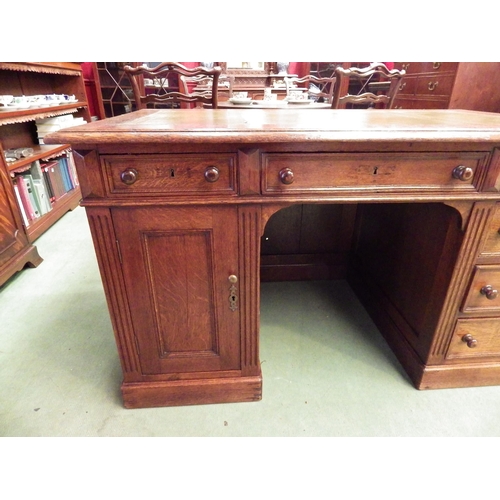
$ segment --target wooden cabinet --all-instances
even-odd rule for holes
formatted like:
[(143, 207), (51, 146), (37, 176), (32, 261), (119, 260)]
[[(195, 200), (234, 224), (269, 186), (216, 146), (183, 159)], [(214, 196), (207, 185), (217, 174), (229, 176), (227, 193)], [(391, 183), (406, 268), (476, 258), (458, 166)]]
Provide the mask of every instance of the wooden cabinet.
[[(72, 189), (52, 203), (50, 211), (28, 224), (23, 222), (21, 205), (15, 193), (12, 180), (15, 173), (27, 170), (34, 161), (57, 159), (66, 155), (70, 148), (69, 144), (46, 145), (40, 143), (37, 130), (36, 121), (45, 119), (72, 116), (90, 121), (83, 78), (80, 65), (76, 63), (2, 63), (0, 65), (0, 94), (31, 97), (57, 94), (71, 96), (70, 100), (56, 103), (50, 100), (40, 101), (35, 105), (20, 107), (3, 106), (0, 110), (0, 168), (2, 192), (0, 238), (0, 283), (4, 282), (25, 264), (37, 265), (41, 260), (34, 247), (30, 244), (65, 213), (79, 204), (81, 193), (78, 187)], [(18, 148), (31, 148), (33, 153), (9, 163), (4, 156), (4, 151)]]
[[(0, 286), (4, 283), (14, 274), (19, 271), (26, 265), (37, 266), (42, 260), (38, 254), (36, 247), (29, 243), (27, 235), (26, 235), (14, 194), (12, 184), (2, 159), (2, 164), (0, 170)], [(0, 152), (3, 158), (3, 152), (0, 146)]]
[[(272, 251), (281, 250), (268, 241), (265, 227), (276, 216), (277, 226), (302, 253), (299, 259), (276, 263), (302, 266), (301, 278), (306, 276), (305, 259), (313, 255), (310, 277), (328, 277), (347, 266), (347, 277), (418, 389), (500, 384), (499, 316), (495, 291), (483, 293), (487, 284), (498, 291), (500, 198), (500, 114), (447, 110), (410, 110), (402, 114), (387, 110), (295, 110), (234, 113), (230, 110), (168, 110), (146, 110), (55, 133), (48, 140), (70, 142), (74, 147), (88, 216), (123, 370), (122, 397), (127, 408), (257, 400), (261, 397), (262, 379), (259, 357), (259, 323), (261, 250), (266, 249), (266, 277), (287, 278), (280, 270), (273, 270)], [(336, 256), (327, 263), (328, 275), (319, 276), (324, 268), (316, 259), (323, 241)], [(303, 224), (295, 224), (295, 213), (299, 213)]]
[(478, 363), (490, 361), (494, 361), (500, 357), (500, 297), (498, 292), (500, 287), (500, 203), (490, 210), (483, 236), (484, 243), (472, 265), (472, 271), (463, 298), (460, 311), (446, 357), (449, 362), (461, 362)]
[(131, 83), (128, 77), (124, 72), (123, 67), (128, 64), (134, 65), (136, 63), (118, 62), (97, 62), (93, 64), (94, 78), (98, 100), (99, 115), (103, 118), (116, 116), (136, 110), (135, 102)]
[(396, 62), (394, 68), (406, 70), (406, 75), (403, 79), (394, 106), (397, 109), (464, 109), (481, 111), (500, 112), (500, 94), (497, 83), (500, 78), (500, 63), (493, 62), (479, 63), (445, 62)]
[(112, 209), (112, 218), (125, 272), (124, 277), (127, 294), (130, 298), (130, 311), (141, 359), (142, 373), (147, 375), (181, 373), (186, 375), (201, 372), (221, 372), (240, 369), (238, 282), (238, 234), (225, 228), (237, 226), (237, 210), (233, 208), (214, 207), (207, 210), (197, 209), (187, 211), (183, 208)]

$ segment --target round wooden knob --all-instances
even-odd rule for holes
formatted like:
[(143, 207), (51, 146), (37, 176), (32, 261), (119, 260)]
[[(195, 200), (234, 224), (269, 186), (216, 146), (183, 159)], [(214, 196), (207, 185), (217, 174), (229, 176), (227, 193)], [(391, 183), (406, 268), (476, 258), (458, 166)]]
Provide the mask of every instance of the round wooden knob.
[(135, 183), (137, 179), (138, 175), (138, 173), (136, 169), (131, 168), (124, 171), (120, 174), (121, 181), (125, 184), (127, 185), (131, 185)]
[(477, 341), (471, 334), (467, 334), (462, 337), (462, 341), (466, 343), (469, 348), (475, 348), (477, 345)]
[(294, 175), (292, 170), (289, 168), (283, 168), (279, 173), (279, 178), (282, 183), (287, 185), (293, 183), (294, 179)]
[(468, 181), (472, 179), (474, 173), (472, 168), (471, 167), (461, 166), (457, 166), (453, 171), (453, 177), (462, 181)]
[(219, 169), (214, 166), (209, 166), (205, 171), (204, 176), (207, 182), (215, 182), (219, 179), (220, 175)]
[(485, 285), (480, 289), (481, 294), (485, 295), (487, 299), (492, 300), (496, 299), (498, 295), (498, 291), (495, 289), (490, 285)]

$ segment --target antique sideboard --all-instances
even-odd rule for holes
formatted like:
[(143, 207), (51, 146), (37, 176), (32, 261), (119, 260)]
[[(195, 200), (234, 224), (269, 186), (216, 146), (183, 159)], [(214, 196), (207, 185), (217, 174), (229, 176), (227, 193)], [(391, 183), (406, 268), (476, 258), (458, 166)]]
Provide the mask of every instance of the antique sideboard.
[[(248, 111), (195, 109), (191, 110), (145, 110), (55, 132), (45, 142), (72, 144), (86, 208), (123, 370), (122, 396), (128, 408), (260, 400), (263, 392), (259, 353), (259, 330), (261, 237), (272, 215), (298, 204), (350, 207), (355, 215), (348, 248), (348, 279), (417, 389), (462, 387), (500, 384), (500, 134), (500, 114), (454, 110), (256, 110)], [(319, 233), (329, 229), (311, 226)]]

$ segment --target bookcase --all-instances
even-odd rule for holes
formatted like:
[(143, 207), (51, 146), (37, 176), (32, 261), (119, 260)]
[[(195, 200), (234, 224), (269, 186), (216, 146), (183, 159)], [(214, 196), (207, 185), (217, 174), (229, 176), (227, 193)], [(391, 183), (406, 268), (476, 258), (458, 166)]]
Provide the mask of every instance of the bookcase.
[(131, 82), (123, 69), (125, 65), (129, 64), (135, 66), (140, 63), (116, 62), (97, 62), (93, 64), (93, 70), (98, 100), (99, 113), (101, 117), (111, 117), (137, 110), (136, 107)]
[[(70, 146), (66, 144), (44, 145), (43, 134), (56, 129), (91, 121), (80, 63), (68, 62), (0, 62), (0, 94), (22, 98), (23, 102), (0, 106), (0, 287), (15, 273), (27, 265), (36, 266), (42, 261), (33, 242), (68, 211), (78, 206), (81, 196), (78, 180), (73, 167)], [(30, 201), (44, 204), (37, 206), (35, 213), (30, 213), (25, 204), (25, 196), (31, 196)], [(49, 174), (57, 175), (57, 186), (53, 186)]]

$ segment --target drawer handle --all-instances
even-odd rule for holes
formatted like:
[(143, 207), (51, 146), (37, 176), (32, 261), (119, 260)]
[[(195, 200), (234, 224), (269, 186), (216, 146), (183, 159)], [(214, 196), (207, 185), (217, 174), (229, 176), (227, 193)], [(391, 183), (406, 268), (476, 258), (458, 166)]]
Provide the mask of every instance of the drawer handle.
[(437, 88), (438, 84), (438, 82), (429, 82), (428, 85), (428, 89), (429, 91), (433, 91)]
[(213, 166), (209, 167), (205, 170), (204, 176), (207, 182), (211, 182), (211, 183), (215, 182), (219, 179), (220, 175), (219, 169)]
[(498, 295), (498, 291), (495, 289), (490, 285), (485, 285), (480, 289), (481, 294), (485, 295), (488, 300), (492, 300), (496, 299)]
[(406, 82), (402, 82), (399, 87), (399, 91), (402, 91), (406, 86)]
[(467, 334), (462, 337), (462, 341), (466, 343), (469, 348), (475, 348), (477, 345), (477, 341), (471, 334)]
[(441, 65), (441, 62), (434, 62), (433, 65), (433, 69), (439, 69)]
[(288, 185), (293, 183), (294, 179), (294, 175), (292, 170), (289, 168), (282, 168), (284, 169), (280, 170), (279, 175), (280, 181), (284, 184)]
[(127, 185), (131, 185), (135, 183), (137, 179), (138, 175), (138, 173), (136, 169), (131, 168), (124, 171), (120, 174), (121, 181), (125, 184)]
[(452, 173), (453, 177), (460, 180), (465, 182), (470, 180), (473, 176), (474, 172), (472, 168), (471, 167), (461, 166), (457, 166), (453, 171)]

